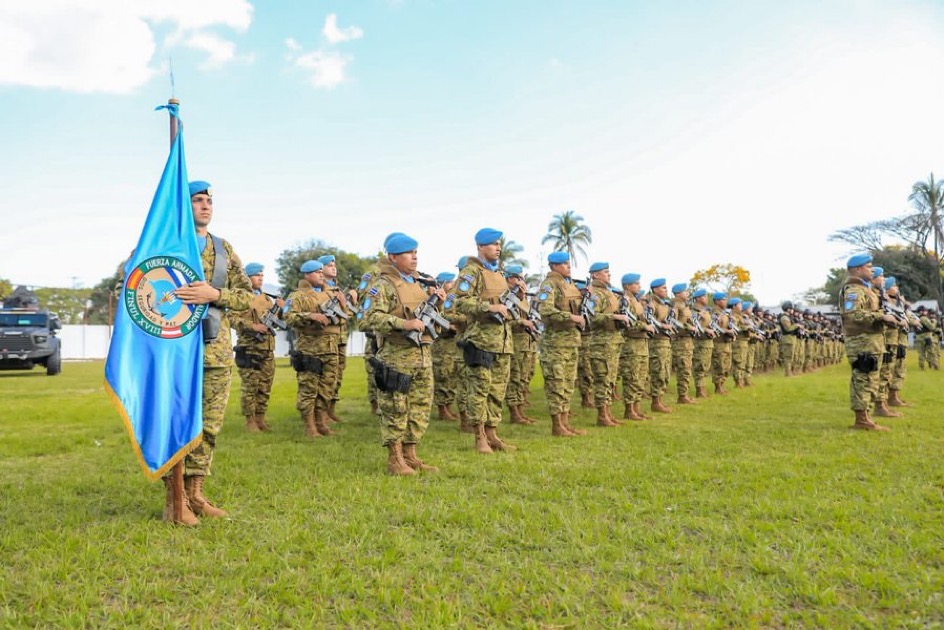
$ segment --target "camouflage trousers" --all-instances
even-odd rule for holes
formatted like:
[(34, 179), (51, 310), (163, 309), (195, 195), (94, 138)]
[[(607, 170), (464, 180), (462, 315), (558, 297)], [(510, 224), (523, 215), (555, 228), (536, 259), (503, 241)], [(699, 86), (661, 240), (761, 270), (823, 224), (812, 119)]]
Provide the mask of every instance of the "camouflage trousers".
[(469, 368), (465, 364), (460, 352), (457, 362), (456, 408), (460, 413), (465, 413), (467, 417), (472, 418), (469, 414), (469, 376), (468, 372)]
[(936, 370), (939, 369), (940, 361), (940, 341), (937, 336), (931, 335), (932, 342), (928, 349), (928, 355), (927, 355), (929, 366)]
[(756, 356), (759, 348), (763, 348), (763, 343), (758, 341), (750, 341), (748, 345), (748, 351), (745, 364), (745, 384), (750, 384), (753, 374), (756, 362)]
[(624, 342), (620, 356), (619, 373), (622, 380), (624, 403), (628, 404), (640, 402), (644, 399), (648, 392), (649, 374), (649, 346), (647, 338), (639, 338), (627, 337)]
[(781, 342), (776, 339), (772, 339), (767, 342), (767, 348), (765, 361), (764, 365), (768, 370), (772, 370), (777, 367), (778, 363), (780, 362)]
[(374, 378), (374, 370), (369, 359), (376, 356), (377, 349), (374, 341), (368, 337), (366, 341), (364, 356), (364, 364), (366, 375), (366, 382), (368, 401), (372, 403), (376, 402), (378, 392)]
[(621, 350), (623, 343), (623, 335), (620, 331), (610, 332), (594, 332), (589, 350), (593, 379), (593, 393), (594, 403), (597, 409), (612, 404), (613, 394), (618, 376)]
[(692, 375), (696, 389), (706, 387), (711, 375), (711, 366), (714, 343), (711, 338), (700, 338), (695, 340), (694, 345), (692, 364)]
[(260, 364), (259, 369), (245, 368), (237, 368), (241, 381), (241, 393), (240, 400), (242, 414), (247, 417), (255, 415), (264, 415), (267, 409), (275, 373), (275, 363), (273, 355), (269, 353)]
[(433, 377), (431, 367), (415, 367), (413, 368), (394, 368), (412, 377), (410, 389), (407, 393), (378, 391), (378, 401), (382, 443), (385, 447), (392, 443), (417, 444), (428, 429), (430, 408), (433, 394)]
[(468, 418), (474, 424), (483, 424), (487, 427), (496, 427), (501, 423), (503, 409), (510, 372), (512, 354), (496, 354), (494, 364), (490, 367), (476, 366), (466, 366), (468, 393)]
[(228, 402), (232, 376), (232, 371), (230, 367), (221, 367), (211, 368), (205, 367), (203, 375), (203, 391), (202, 406), (203, 422), (202, 441), (184, 459), (184, 475), (189, 476), (207, 476), (211, 474), (211, 464), (217, 436), (222, 428), (226, 406)]
[(730, 374), (732, 361), (732, 348), (733, 342), (716, 340), (714, 344), (712, 356), (712, 381), (717, 386), (723, 386)]
[(660, 397), (664, 395), (669, 383), (672, 359), (671, 341), (664, 335), (660, 335), (649, 340), (649, 377), (650, 381), (649, 392), (650, 397)]
[[(879, 377), (879, 370), (866, 373), (853, 368), (851, 373), (850, 384), (850, 408), (854, 411), (867, 411), (871, 410), (873, 403), (878, 401)], [(854, 358), (849, 359), (850, 366), (856, 360)]]
[(580, 391), (582, 396), (587, 396), (592, 395), (594, 389), (593, 378), (593, 372), (589, 348), (592, 334), (581, 334), (581, 344), (579, 349), (577, 369), (577, 377)]
[(526, 344), (526, 340), (519, 341), (519, 336), (515, 335), (513, 342), (515, 351), (511, 358), (509, 381), (506, 396), (506, 401), (509, 407), (516, 406), (522, 406), (528, 404), (531, 381), (535, 372), (536, 360), (536, 352)]
[(456, 400), (459, 381), (459, 368), (462, 361), (462, 354), (455, 342), (455, 338), (439, 337), (432, 345), (432, 364), (434, 384), (433, 404), (437, 406), (446, 405), (452, 405)]
[(802, 339), (796, 339), (794, 347), (792, 369), (794, 373), (798, 373), (802, 372), (805, 361), (806, 345), (806, 340)]
[(749, 340), (744, 336), (739, 336), (733, 343), (731, 361), (731, 371), (735, 384), (742, 385), (746, 379), (746, 366), (749, 349)]
[[(899, 391), (903, 388), (903, 384), (906, 376), (906, 360), (905, 356), (898, 358), (896, 352), (896, 357), (893, 363), (892, 370), (892, 376), (889, 385), (889, 389), (892, 391)], [(901, 346), (901, 354), (906, 355), (907, 351), (906, 346)]]
[(690, 384), (692, 380), (695, 342), (694, 338), (690, 336), (679, 336), (672, 340), (672, 365), (677, 381), (677, 393), (680, 398), (688, 396)]
[(876, 400), (879, 402), (887, 402), (889, 389), (893, 373), (893, 368), (897, 346), (887, 346), (884, 354), (880, 356), (881, 366), (879, 372), (879, 382)]
[(321, 374), (306, 371), (296, 372), (296, 376), (298, 388), (297, 393), (296, 408), (304, 419), (309, 414), (327, 410), (333, 395), (337, 373), (338, 354), (333, 353), (315, 355), (323, 361), (323, 368)]
[(794, 368), (796, 350), (795, 352), (796, 345), (795, 341), (790, 337), (791, 341), (782, 340), (780, 344), (780, 349), (781, 365), (786, 369), (788, 366), (791, 372)]
[(342, 383), (344, 370), (346, 366), (347, 347), (346, 343), (338, 345), (338, 359), (336, 371), (336, 376), (334, 390), (330, 400), (335, 402), (340, 399), (340, 395), (339, 395)]
[(553, 415), (571, 412), (571, 398), (576, 387), (577, 367), (579, 349), (578, 345), (544, 343), (540, 356), (540, 364), (544, 381), (544, 387), (549, 413)]

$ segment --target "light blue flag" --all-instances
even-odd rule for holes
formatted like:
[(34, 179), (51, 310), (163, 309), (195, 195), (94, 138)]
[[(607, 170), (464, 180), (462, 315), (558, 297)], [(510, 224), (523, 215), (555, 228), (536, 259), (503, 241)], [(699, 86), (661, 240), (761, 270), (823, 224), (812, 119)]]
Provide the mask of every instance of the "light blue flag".
[[(123, 268), (124, 279), (105, 368), (105, 388), (121, 415), (146, 476), (153, 480), (159, 479), (202, 440), (203, 347), (201, 321), (207, 309), (207, 305), (185, 305), (173, 294), (176, 288), (204, 278), (192, 214), (181, 126), (175, 139), (136, 248)], [(164, 106), (177, 118), (177, 105)]]

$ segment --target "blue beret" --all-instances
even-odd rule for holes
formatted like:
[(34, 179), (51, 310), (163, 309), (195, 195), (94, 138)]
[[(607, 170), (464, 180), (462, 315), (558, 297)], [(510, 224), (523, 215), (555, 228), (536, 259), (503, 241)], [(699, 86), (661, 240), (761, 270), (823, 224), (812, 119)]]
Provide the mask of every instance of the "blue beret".
[(671, 289), (674, 294), (677, 294), (687, 290), (689, 286), (685, 283), (678, 283), (673, 285)]
[(749, 301), (745, 301), (743, 302), (742, 303), (742, 309), (744, 310), (748, 310), (752, 308), (753, 304), (753, 303)]
[(885, 280), (885, 289), (888, 289), (896, 285), (897, 281), (895, 277), (893, 276), (887, 276)]
[(548, 262), (551, 264), (559, 264), (568, 262), (570, 260), (570, 256), (568, 252), (564, 251), (554, 251), (548, 255)]
[(391, 232), (384, 240), (383, 245), (383, 249), (387, 252), (387, 245), (392, 238), (405, 235), (401, 232)]
[(398, 234), (388, 238), (385, 245), (387, 253), (395, 255), (416, 250), (418, 246), (418, 242), (414, 239), (404, 234)]
[(867, 253), (862, 253), (851, 257), (847, 263), (847, 268), (853, 268), (861, 266), (866, 264), (872, 261), (873, 259), (871, 255)]
[(245, 266), (245, 272), (247, 276), (252, 276), (257, 275), (263, 273), (264, 267), (261, 263), (251, 262)]
[(621, 282), (624, 285), (631, 284), (639, 282), (641, 278), (640, 274), (636, 273), (627, 273), (622, 277)]
[(589, 267), (589, 272), (592, 273), (605, 270), (609, 268), (608, 262), (595, 262)]
[(202, 193), (206, 193), (212, 197), (211, 183), (197, 180), (189, 182), (189, 193), (191, 197), (197, 194)]
[(301, 265), (300, 270), (303, 273), (308, 273), (322, 270), (323, 264), (316, 260), (310, 260), (305, 262)]
[(467, 265), (468, 261), (468, 256), (463, 256), (458, 260), (457, 264), (457, 268), (461, 270), (462, 269)]
[(716, 301), (724, 299), (728, 298), (726, 292), (715, 292), (712, 296), (713, 301)]
[(336, 258), (333, 254), (327, 254), (320, 256), (317, 260), (324, 265), (326, 265), (330, 263), (335, 262)]
[(703, 288), (700, 288), (695, 290), (692, 294), (693, 299), (694, 298), (698, 298), (707, 295), (707, 290)]
[(728, 306), (731, 307), (741, 304), (742, 300), (737, 297), (733, 297), (728, 300)]
[(498, 241), (502, 238), (503, 234), (501, 231), (490, 228), (484, 228), (475, 233), (475, 241), (477, 245), (486, 245), (494, 243)]
[(515, 264), (509, 265), (505, 268), (505, 276), (519, 276), (523, 275), (523, 267), (520, 265)]
[(456, 274), (448, 272), (442, 272), (437, 275), (435, 279), (437, 283), (444, 283), (449, 282), (455, 279)]
[(658, 278), (653, 280), (650, 284), (650, 288), (653, 289), (662, 286), (666, 284), (666, 280), (663, 278)]
[(884, 268), (879, 266), (875, 266), (874, 268), (873, 266), (873, 273), (872, 275), (873, 279), (878, 277), (884, 275)]

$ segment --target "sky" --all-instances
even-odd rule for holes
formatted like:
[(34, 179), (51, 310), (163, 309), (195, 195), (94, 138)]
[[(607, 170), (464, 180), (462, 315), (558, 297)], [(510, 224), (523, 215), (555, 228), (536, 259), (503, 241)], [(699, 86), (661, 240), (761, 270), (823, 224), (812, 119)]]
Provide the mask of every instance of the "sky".
[(572, 209), (592, 231), (587, 260), (578, 257), (573, 275), (584, 277), (591, 262), (608, 261), (615, 280), (628, 271), (677, 283), (716, 263), (740, 264), (753, 275), (749, 290), (768, 306), (818, 286), (854, 252), (827, 237), (841, 229), (905, 213), (912, 184), (942, 169), (944, 83), (939, 79), (944, 50), (944, 3), (906, 0), (815, 1), (451, 0), (221, 0), (141, 2), (122, 0), (0, 0), (0, 219), (0, 278), (33, 286), (90, 287), (112, 274), (136, 243), (169, 151), (167, 115), (153, 110), (173, 96), (180, 100), (189, 176), (214, 185), (215, 216), (209, 230), (229, 240), (244, 263), (261, 262), (273, 283), (278, 255), (316, 238), (345, 251), (373, 256), (389, 232), (402, 231), (419, 240), (419, 268), (431, 274), (454, 270), (459, 256), (475, 253), (474, 232), (494, 227), (522, 246), (531, 273), (543, 273), (550, 246), (540, 244), (553, 217)]

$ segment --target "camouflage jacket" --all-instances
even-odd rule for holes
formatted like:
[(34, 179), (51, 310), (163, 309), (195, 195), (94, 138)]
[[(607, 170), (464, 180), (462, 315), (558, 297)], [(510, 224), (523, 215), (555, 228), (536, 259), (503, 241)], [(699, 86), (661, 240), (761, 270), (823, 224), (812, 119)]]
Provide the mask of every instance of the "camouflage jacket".
[(456, 306), (459, 312), (467, 316), (468, 323), (462, 338), (482, 350), (502, 354), (513, 354), (512, 320), (508, 319), (500, 321), (488, 311), (490, 305), (499, 303), (500, 296), (508, 288), (506, 280), (500, 272), (488, 270), (478, 258), (469, 256), (467, 265), (460, 271), (456, 287)]
[(324, 325), (311, 319), (310, 314), (319, 312), (322, 304), (330, 299), (330, 295), (322, 291), (317, 291), (305, 282), (299, 289), (290, 294), (287, 300), (289, 308), (285, 318), (286, 322), (291, 328), (295, 335), (294, 349), (300, 352), (312, 355), (338, 353), (340, 327), (335, 325)]
[(427, 296), (425, 289), (419, 283), (407, 281), (389, 261), (381, 261), (378, 265), (378, 271), (365, 293), (361, 303), (363, 315), (361, 329), (375, 333), (378, 337), (379, 348), (377, 356), (381, 361), (400, 369), (431, 367), (431, 357), (429, 345), (432, 341), (428, 334), (423, 334), (423, 342), (421, 346), (414, 345), (404, 335), (404, 322), (414, 318), (413, 311)]
[[(221, 309), (223, 315), (219, 332), (216, 339), (204, 345), (204, 367), (231, 367), (234, 363), (233, 359), (232, 340), (228, 311), (244, 311), (249, 308), (252, 297), (252, 291), (250, 282), (244, 271), (242, 262), (226, 239), (221, 239), (227, 256), (226, 271), (226, 280), (224, 287), (220, 288), (221, 296), (219, 300), (210, 304)], [(206, 246), (201, 254), (204, 275), (208, 283), (212, 277), (216, 259), (215, 250), (211, 239), (208, 235)]]
[(234, 312), (231, 317), (233, 327), (237, 334), (237, 345), (246, 349), (252, 354), (271, 355), (274, 351), (275, 337), (267, 332), (259, 333), (252, 328), (252, 324), (261, 323), (263, 317), (270, 308), (275, 304), (274, 300), (261, 291), (253, 295), (250, 302), (250, 307), (244, 311)]

